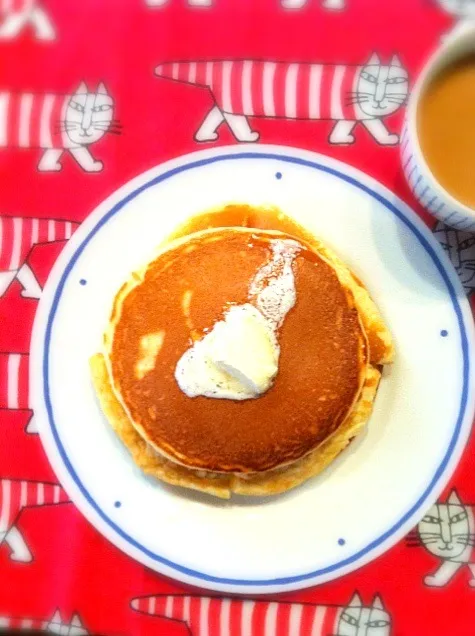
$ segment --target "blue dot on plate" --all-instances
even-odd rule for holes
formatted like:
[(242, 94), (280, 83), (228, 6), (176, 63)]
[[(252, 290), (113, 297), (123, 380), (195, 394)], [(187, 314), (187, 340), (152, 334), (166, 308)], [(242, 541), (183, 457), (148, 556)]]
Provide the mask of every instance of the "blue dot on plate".
[(338, 539), (338, 544), (341, 546), (345, 545), (346, 542), (345, 541), (343, 538), (339, 538), (341, 539)]
[(85, 286), (87, 283), (88, 282), (84, 279), (80, 279), (80, 285)]
[(445, 330), (441, 330), (440, 335), (443, 337), (447, 337), (448, 335), (448, 331), (444, 329)]
[(279, 181), (282, 177), (282, 173), (280, 172), (276, 172), (275, 176)]
[(114, 505), (116, 508), (120, 508), (121, 506), (122, 505), (120, 501), (115, 501)]

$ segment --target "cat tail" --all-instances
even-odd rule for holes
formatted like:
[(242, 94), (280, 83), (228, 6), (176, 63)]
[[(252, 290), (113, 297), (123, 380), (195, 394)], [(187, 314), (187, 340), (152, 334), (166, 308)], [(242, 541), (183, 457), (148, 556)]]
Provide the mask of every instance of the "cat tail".
[[(156, 595), (152, 596), (137, 597), (132, 599), (130, 604), (132, 609), (144, 614), (184, 621), (184, 608), (185, 604), (184, 599), (188, 599), (187, 603), (189, 608), (189, 603), (190, 597), (181, 596), (181, 597), (170, 595)], [(178, 605), (175, 601), (179, 598), (182, 599), (181, 606), (182, 611), (179, 611)]]
[[(131, 600), (131, 608), (141, 613), (179, 621), (187, 625), (194, 635), (193, 628), (199, 628), (201, 616), (210, 618), (210, 598), (206, 597), (182, 595), (156, 595), (152, 596), (138, 597)], [(223, 601), (220, 599), (217, 605), (214, 606), (213, 613), (219, 612)]]
[(212, 87), (213, 68), (221, 64), (218, 62), (207, 62), (199, 61), (197, 62), (183, 61), (181, 62), (174, 62), (159, 64), (155, 69), (156, 76), (174, 80), (180, 82), (207, 87)]

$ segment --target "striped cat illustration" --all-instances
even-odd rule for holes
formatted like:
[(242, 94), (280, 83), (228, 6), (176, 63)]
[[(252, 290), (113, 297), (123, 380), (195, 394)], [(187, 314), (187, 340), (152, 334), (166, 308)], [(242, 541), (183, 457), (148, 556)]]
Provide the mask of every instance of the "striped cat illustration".
[(32, 562), (33, 557), (27, 544), (16, 524), (22, 511), (26, 508), (65, 503), (70, 501), (63, 489), (58, 485), (52, 483), (22, 480), (13, 480), (2, 478), (0, 482), (0, 546), (7, 545), (10, 551), (10, 559), (24, 563)]
[(474, 553), (475, 539), (474, 507), (462, 503), (455, 489), (450, 494), (445, 502), (439, 502), (433, 505), (420, 522), (415, 530), (409, 534), (406, 540), (409, 547), (417, 547), (421, 545), (431, 554), (442, 560), (439, 568), (432, 574), (425, 577), (424, 582), (427, 586), (436, 587), (442, 587), (448, 584), (458, 570), (465, 566), (470, 570), (471, 578), (468, 585), (475, 588), (475, 557)]
[(54, 614), (50, 620), (45, 620), (34, 618), (21, 618), (0, 616), (0, 630), (29, 631), (39, 631), (48, 634), (54, 634), (64, 636), (87, 636), (88, 632), (83, 626), (79, 615), (75, 613), (69, 622), (64, 622), (58, 609)]
[[(346, 8), (346, 0), (321, 0), (321, 6), (328, 10), (340, 11)], [(309, 2), (309, 0), (281, 0), (281, 3), (284, 8), (293, 9), (299, 9), (306, 6)]]
[(352, 144), (356, 140), (352, 132), (360, 122), (380, 145), (393, 145), (398, 143), (398, 135), (390, 133), (385, 126), (382, 118), (395, 112), (405, 103), (408, 93), (408, 74), (396, 55), (387, 65), (382, 64), (378, 55), (373, 54), (364, 66), (254, 61), (221, 61), (175, 62), (159, 64), (154, 71), (157, 76), (203, 87), (210, 91), (215, 103), (195, 134), (195, 140), (200, 142), (217, 140), (219, 126), (225, 121), (237, 140), (243, 142), (256, 142), (259, 138), (259, 133), (251, 129), (247, 117), (257, 117), (316, 120), (331, 120), (336, 122), (328, 140), (333, 144)]
[(0, 0), (0, 39), (12, 39), (16, 37), (25, 29), (29, 27), (33, 30), (35, 38), (39, 40), (55, 40), (55, 30), (49, 17), (40, 1), (41, 0)]
[(34, 415), (31, 409), (29, 390), (29, 354), (19, 353), (8, 353), (0, 352), (0, 410), (29, 411), (30, 415), (27, 424), (26, 433), (38, 433), (35, 421)]
[[(322, 6), (329, 10), (341, 10), (345, 8), (346, 0), (321, 0)], [(308, 2), (308, 0), (280, 0), (282, 7), (290, 9), (299, 9), (305, 6)], [(214, 0), (187, 0), (190, 7), (207, 7), (212, 6)], [(147, 6), (158, 7), (166, 5), (170, 0), (146, 0)]]
[(31, 249), (37, 245), (68, 240), (78, 226), (78, 223), (57, 219), (44, 219), (20, 217), (12, 217), (0, 216), (0, 298), (4, 295), (12, 283), (16, 278), (23, 288), (21, 295), (26, 298), (33, 298), (38, 299), (41, 295), (41, 287), (27, 261)]
[(473, 233), (460, 231), (445, 225), (439, 221), (435, 226), (433, 230), (434, 235), (447, 253), (458, 274), (463, 285), (466, 291), (469, 295), (475, 292), (475, 234)]
[[(188, 6), (193, 7), (207, 7), (212, 6), (214, 0), (187, 0)], [(153, 7), (160, 7), (166, 5), (170, 0), (146, 0), (146, 5)]]
[(100, 83), (95, 91), (90, 91), (83, 81), (74, 94), (38, 94), (26, 93), (18, 94), (0, 91), (0, 147), (19, 148), (42, 148), (44, 152), (38, 164), (38, 171), (60, 171), (62, 166), (59, 160), (64, 152), (69, 152), (85, 172), (97, 172), (103, 170), (103, 163), (94, 159), (88, 147), (99, 140), (107, 133), (120, 134), (119, 122), (113, 119), (114, 102), (103, 83)]
[[(280, 636), (293, 636), (297, 634), (316, 636), (390, 636), (391, 628), (391, 617), (384, 607), (379, 596), (375, 596), (370, 605), (365, 605), (357, 592), (346, 606), (305, 604), (285, 602), (256, 601), (181, 595), (157, 595), (132, 599), (131, 606), (136, 611), (155, 616), (181, 621), (187, 625), (190, 636), (224, 636), (232, 633), (238, 636), (255, 636), (263, 634), (276, 634), (278, 625)], [(283, 625), (287, 626), (284, 632)]]

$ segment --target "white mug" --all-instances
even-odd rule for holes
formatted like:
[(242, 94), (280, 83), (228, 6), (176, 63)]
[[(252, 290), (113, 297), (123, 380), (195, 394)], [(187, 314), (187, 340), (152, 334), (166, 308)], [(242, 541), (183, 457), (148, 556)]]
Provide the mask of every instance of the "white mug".
[(455, 61), (470, 53), (475, 53), (475, 21), (469, 21), (459, 25), (449, 34), (442, 44), (429, 59), (418, 78), (410, 96), (401, 138), (401, 157), (404, 174), (411, 189), (418, 201), (432, 214), (446, 224), (463, 231), (475, 231), (475, 210), (455, 199), (436, 179), (427, 164), (422, 153), (417, 128), (417, 111), (421, 95), (431, 80), (443, 69)]

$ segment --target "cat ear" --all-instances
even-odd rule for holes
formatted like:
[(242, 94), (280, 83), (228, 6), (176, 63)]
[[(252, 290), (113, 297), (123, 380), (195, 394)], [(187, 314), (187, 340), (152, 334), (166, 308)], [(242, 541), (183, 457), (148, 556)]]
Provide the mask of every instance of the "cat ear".
[(83, 80), (76, 91), (76, 94), (79, 94), (88, 93), (88, 89), (86, 84)]
[(70, 625), (70, 630), (69, 628), (68, 636), (86, 636), (88, 632), (83, 626), (79, 616), (76, 612), (72, 618)]
[(108, 92), (103, 82), (101, 82), (98, 86), (96, 92), (97, 94), (108, 95)]
[(377, 53), (373, 53), (367, 63), (369, 65), (378, 65), (382, 62), (381, 61)]
[(59, 609), (56, 609), (52, 617), (48, 623), (47, 625), (47, 629), (51, 632), (51, 628), (61, 626), (62, 622), (62, 621)]
[(372, 605), (374, 609), (384, 610), (384, 605), (383, 605), (381, 597), (379, 595), (375, 595), (374, 600), (373, 598), (373, 603)]
[(458, 496), (457, 491), (454, 489), (453, 489), (450, 494), (447, 500), (447, 503), (452, 504), (457, 504), (461, 505), (462, 503), (459, 497)]
[(74, 614), (71, 620), (71, 625), (77, 627), (82, 627), (82, 623), (80, 617), (78, 613), (74, 613)]
[(348, 607), (362, 607), (363, 603), (361, 598), (358, 592), (355, 592), (349, 603), (348, 602)]
[(390, 61), (390, 66), (398, 67), (402, 67), (403, 66), (398, 56), (398, 55), (394, 54)]

